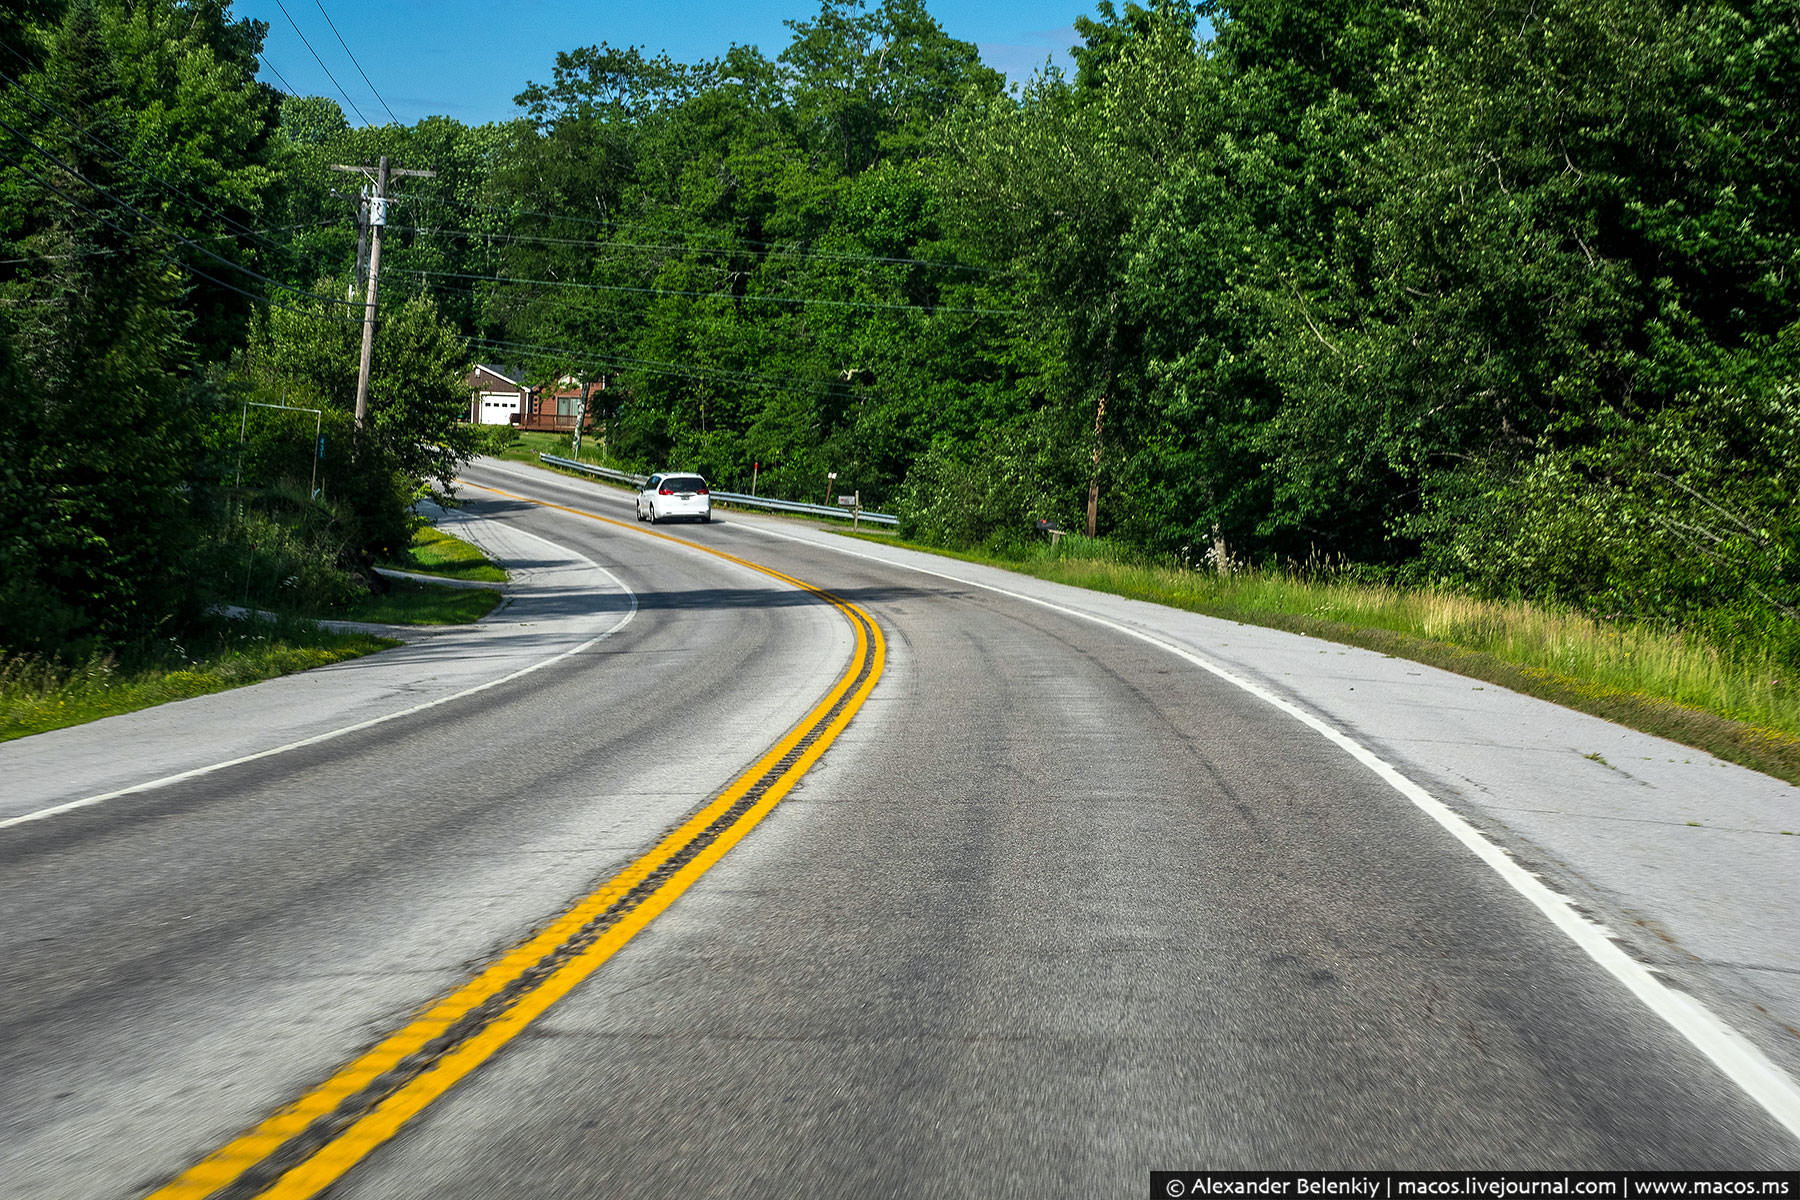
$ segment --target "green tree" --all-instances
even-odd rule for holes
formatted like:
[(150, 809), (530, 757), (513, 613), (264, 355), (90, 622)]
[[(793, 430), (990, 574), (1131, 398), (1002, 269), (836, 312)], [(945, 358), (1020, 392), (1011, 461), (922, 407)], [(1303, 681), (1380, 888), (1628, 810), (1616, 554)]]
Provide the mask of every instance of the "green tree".
[(1176, 24), (1192, 31), (1196, 18), (1192, 5), (1184, 0), (1154, 0), (1149, 9), (1127, 0), (1122, 11), (1110, 0), (1100, 0), (1095, 9), (1098, 19), (1083, 15), (1075, 18), (1074, 27), (1082, 42), (1070, 50), (1077, 69), (1075, 87), (1085, 95), (1098, 95), (1105, 89), (1111, 68), (1134, 46), (1152, 35), (1159, 24)]
[(349, 131), (350, 125), (341, 108), (335, 101), (325, 97), (288, 95), (282, 99), (280, 113), (280, 131), (283, 137), (295, 145), (321, 146), (340, 138)]
[[(410, 297), (382, 306), (372, 353), (367, 426), (354, 452), (374, 456), (370, 461), (417, 484), (433, 484), (447, 489), (473, 449), (468, 429), (461, 424), (467, 415), (468, 395), (464, 380), (472, 359), (466, 342), (429, 297)], [(277, 310), (270, 312), (266, 332), (255, 349), (254, 368), (265, 390), (287, 389), (293, 404), (305, 399), (343, 414), (354, 413), (362, 322), (328, 314)]]
[[(185, 380), (188, 352), (183, 336), (190, 322), (170, 237), (120, 209), (119, 192), (130, 187), (129, 173), (107, 148), (126, 141), (132, 103), (120, 80), (97, 6), (78, 2), (46, 37), (45, 70), (33, 78), (35, 100), (11, 89), (0, 98), (10, 136), (0, 177), (0, 209), (13, 263), (0, 287), (8, 318), (0, 330), (0, 422), (8, 432), (0, 507), (0, 635), (11, 648), (82, 655), (97, 647), (145, 637), (179, 615), (190, 600), (181, 570), (196, 533), (188, 496), (198, 459), (193, 385)], [(47, 103), (86, 115), (89, 134), (50, 152), (21, 125)]]
[(779, 59), (792, 70), (791, 100), (802, 143), (812, 154), (848, 175), (862, 170), (884, 154), (912, 154), (926, 143), (931, 125), (972, 90), (986, 97), (1001, 93), (1003, 77), (981, 64), (975, 46), (949, 37), (919, 0), (886, 0), (872, 9), (863, 0), (824, 0), (812, 21), (787, 21), (795, 36)]

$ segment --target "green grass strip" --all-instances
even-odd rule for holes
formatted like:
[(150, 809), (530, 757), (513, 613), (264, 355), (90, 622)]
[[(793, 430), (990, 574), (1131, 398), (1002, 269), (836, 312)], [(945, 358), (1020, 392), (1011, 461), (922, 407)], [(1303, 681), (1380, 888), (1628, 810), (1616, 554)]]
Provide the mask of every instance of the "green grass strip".
[(336, 633), (316, 627), (312, 620), (320, 618), (394, 625), (464, 624), (484, 617), (502, 598), (498, 590), (442, 587), (409, 581), (393, 581), (388, 591), (322, 612), (283, 615), (272, 622), (255, 619), (216, 622), (189, 647), (159, 647), (136, 663), (122, 666), (114, 657), (101, 657), (74, 669), (35, 659), (0, 660), (0, 742), (220, 691), (365, 655), (400, 644), (397, 640), (365, 633)]
[[(240, 621), (222, 628), (212, 645), (178, 666), (162, 664), (123, 669), (112, 657), (97, 658), (74, 670), (32, 659), (0, 660), (0, 742), (220, 691), (373, 653), (400, 644), (394, 640), (363, 634), (342, 634), (257, 621)], [(183, 657), (191, 651), (175, 649), (168, 656)]]
[[(471, 623), (488, 614), (503, 599), (498, 589), (454, 588), (394, 579), (385, 591), (322, 611), (285, 613), (272, 620), (209, 618), (189, 633), (187, 645), (166, 641), (140, 648), (123, 663), (114, 656), (100, 656), (76, 668), (40, 659), (0, 659), (0, 742), (216, 692), (369, 654), (400, 644), (397, 640), (360, 632), (331, 632), (315, 625), (317, 619), (414, 626)], [(470, 544), (426, 526), (418, 532), (401, 568), (466, 581), (504, 582), (507, 574)]]
[(388, 580), (388, 590), (379, 594), (371, 594), (329, 610), (304, 615), (335, 620), (410, 626), (462, 624), (478, 621), (500, 603), (502, 595), (498, 590), (483, 588), (452, 588), (408, 580)]
[(479, 548), (429, 525), (418, 528), (406, 553), (386, 565), (416, 573), (464, 581), (502, 583), (509, 579), (506, 571), (487, 557)]

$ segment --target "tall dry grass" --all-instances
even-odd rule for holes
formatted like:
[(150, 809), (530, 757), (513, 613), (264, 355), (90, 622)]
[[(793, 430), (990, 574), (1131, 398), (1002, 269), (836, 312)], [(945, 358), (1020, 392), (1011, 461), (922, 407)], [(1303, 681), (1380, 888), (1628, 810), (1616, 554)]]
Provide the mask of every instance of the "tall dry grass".
[(1785, 667), (1771, 655), (1746, 648), (1723, 648), (1695, 634), (1632, 623), (1615, 623), (1531, 603), (1490, 601), (1442, 589), (1416, 589), (1299, 572), (1236, 569), (1226, 573), (1132, 563), (1127, 554), (1081, 541), (1028, 561), (1024, 568), (1040, 577), (1254, 623), (1263, 616), (1300, 618), (1352, 628), (1382, 630), (1486, 655), (1523, 668), (1547, 673), (1582, 691), (1618, 693), (1677, 704), (1792, 735), (1800, 735), (1800, 698)]

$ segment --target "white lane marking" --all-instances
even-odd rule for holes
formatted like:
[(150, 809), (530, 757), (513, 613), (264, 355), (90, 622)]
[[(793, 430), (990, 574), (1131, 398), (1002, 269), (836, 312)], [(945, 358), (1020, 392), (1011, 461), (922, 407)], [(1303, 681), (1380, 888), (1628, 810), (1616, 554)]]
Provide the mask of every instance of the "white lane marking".
[(1664, 983), (1651, 969), (1627, 954), (1610, 928), (1578, 912), (1573, 901), (1518, 864), (1511, 854), (1367, 747), (1314, 714), (1186, 648), (1118, 622), (1026, 593), (739, 521), (733, 526), (993, 592), (1099, 625), (1167, 651), (1285, 713), (1339, 746), (1434, 820), (1547, 917), (1549, 921), (1715, 1065), (1792, 1135), (1800, 1140), (1800, 1087), (1745, 1037), (1693, 997)]
[(311, 746), (409, 716), (486, 691), (542, 669), (593, 647), (624, 628), (638, 612), (637, 597), (611, 572), (590, 559), (537, 534), (521, 529), (508, 529), (512, 533), (524, 534), (593, 567), (620, 588), (630, 604), (623, 618), (602, 633), (577, 646), (496, 679), (424, 703), (264, 750), (103, 793), (89, 796), (0, 821), (0, 830), (49, 818), (125, 796), (155, 790), (237, 766)]

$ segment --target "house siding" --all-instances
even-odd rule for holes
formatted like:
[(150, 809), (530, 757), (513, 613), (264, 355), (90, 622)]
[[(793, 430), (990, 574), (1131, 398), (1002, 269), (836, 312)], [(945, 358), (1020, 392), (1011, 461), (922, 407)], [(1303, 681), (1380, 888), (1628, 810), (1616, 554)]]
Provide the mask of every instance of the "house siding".
[(471, 390), (468, 420), (472, 423), (502, 425), (516, 422), (524, 408), (527, 390), (519, 383), (484, 365), (477, 365), (467, 377), (466, 384)]

